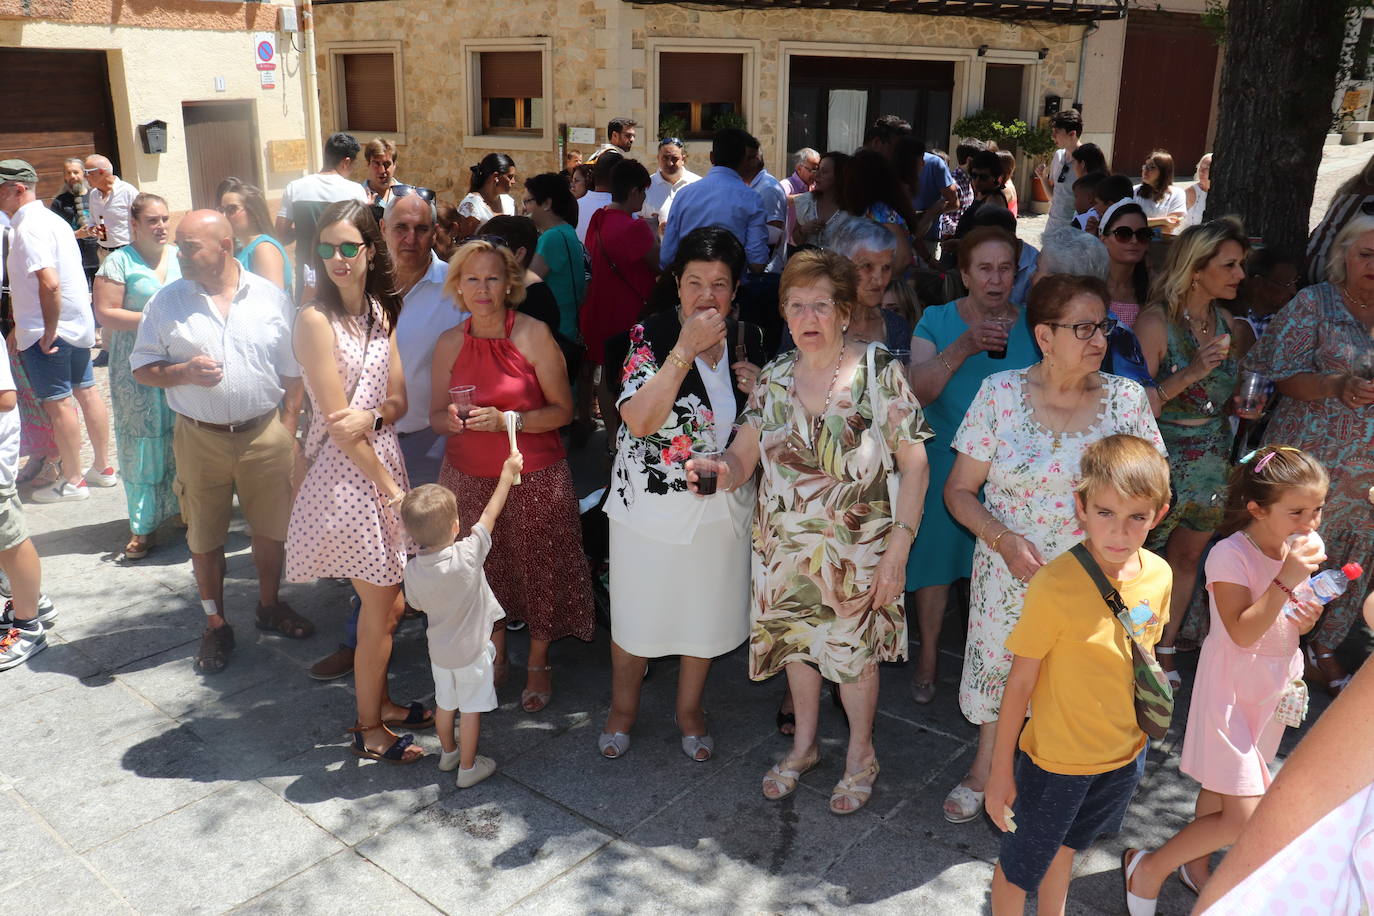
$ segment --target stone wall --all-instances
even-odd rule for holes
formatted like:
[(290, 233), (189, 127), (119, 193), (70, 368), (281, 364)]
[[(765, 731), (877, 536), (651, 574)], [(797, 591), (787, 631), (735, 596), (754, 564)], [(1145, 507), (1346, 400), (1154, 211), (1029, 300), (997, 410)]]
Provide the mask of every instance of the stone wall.
[(56, 21), (83, 24), (103, 24), (144, 28), (199, 30), (273, 30), (276, 26), (278, 5), (293, 5), (293, 0), (269, 0), (259, 3), (207, 3), (202, 0), (0, 0), (0, 19), (9, 18)]
[[(638, 5), (616, 0), (493, 0), (480, 6), (456, 0), (397, 0), (387, 3), (342, 3), (315, 7), (322, 129), (327, 133), (339, 128), (330, 51), (355, 43), (394, 41), (400, 44), (405, 116), (398, 172), (402, 179), (429, 183), (447, 199), (465, 193), (469, 166), (495, 147), (490, 140), (471, 144), (467, 96), (467, 64), (460, 54), (463, 40), (546, 36), (551, 44), (552, 124), (595, 128), (600, 144), (609, 118), (627, 114), (644, 124), (636, 151), (649, 158), (657, 122), (657, 100), (649, 98), (652, 43), (673, 38), (705, 42), (699, 50), (710, 50), (712, 40), (749, 41), (756, 56), (752, 96), (745, 102), (750, 130), (760, 139), (769, 167), (780, 174), (787, 150), (780, 98), (785, 89), (784, 50), (802, 43), (852, 57), (885, 56), (891, 48), (933, 48), (945, 59), (957, 58), (954, 119), (980, 108), (982, 70), (974, 49), (986, 43), (992, 50), (989, 61), (1000, 51), (1032, 52), (1028, 61), (1040, 79), (1031, 96), (1073, 95), (1083, 27), (1037, 23), (1020, 26), (967, 18), (831, 10), (717, 11), (668, 5)], [(562, 168), (555, 136), (532, 148), (510, 149), (522, 176)], [(692, 164), (706, 168), (705, 145), (692, 144)], [(1033, 52), (1048, 47), (1047, 59), (1038, 62)]]

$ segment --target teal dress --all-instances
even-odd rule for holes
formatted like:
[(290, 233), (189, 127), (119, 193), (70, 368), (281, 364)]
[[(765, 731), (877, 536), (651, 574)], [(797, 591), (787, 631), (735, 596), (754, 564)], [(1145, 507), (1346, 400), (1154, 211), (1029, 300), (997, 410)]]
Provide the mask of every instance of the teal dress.
[[(144, 536), (153, 532), (163, 520), (181, 511), (172, 485), (176, 475), (172, 444), (175, 415), (168, 406), (162, 389), (141, 385), (134, 380), (129, 360), (136, 341), (137, 331), (108, 331), (109, 381), (118, 464), (125, 489), (131, 533)], [(142, 313), (148, 301), (161, 287), (155, 272), (144, 261), (131, 244), (109, 254), (97, 275), (124, 285), (123, 309)], [(169, 246), (164, 255), (166, 284), (181, 278), (175, 250)]]
[[(1006, 359), (994, 360), (985, 352), (979, 352), (963, 362), (934, 401), (923, 406), (926, 418), (935, 434), (925, 448), (930, 474), (921, 523), (907, 562), (906, 590), (947, 584), (971, 575), (975, 536), (951, 517), (944, 500), (944, 485), (955, 463), (954, 436), (985, 378), (997, 372), (1025, 368), (1040, 360), (1023, 316), (1016, 321), (1010, 331)], [(959, 313), (956, 301), (925, 309), (912, 337), (928, 340), (941, 352), (969, 329)]]
[(560, 316), (559, 331), (568, 340), (577, 340), (579, 335), (578, 313), (585, 293), (586, 277), (584, 250), (572, 226), (563, 223), (540, 233), (535, 252), (542, 257), (550, 269), (545, 281), (557, 302)]
[(285, 247), (273, 237), (264, 233), (257, 236), (241, 249), (235, 258), (247, 270), (252, 271), (253, 252), (260, 245), (266, 243), (276, 248), (281, 253), (284, 267), (284, 288), (289, 294), (293, 289), (293, 273), (290, 259), (287, 254)]

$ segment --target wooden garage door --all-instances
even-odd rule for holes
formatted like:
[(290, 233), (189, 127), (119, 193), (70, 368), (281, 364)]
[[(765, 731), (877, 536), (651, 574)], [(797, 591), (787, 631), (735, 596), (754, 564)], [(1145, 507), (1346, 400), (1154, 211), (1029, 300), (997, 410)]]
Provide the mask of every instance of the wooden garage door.
[(220, 182), (226, 177), (236, 177), (248, 183), (261, 186), (258, 164), (252, 103), (245, 101), (183, 103), (183, 116), (193, 208), (215, 208), (219, 204), (214, 194)]
[[(1203, 24), (1199, 16), (1132, 9), (1127, 24), (1112, 161), (1113, 171), (1138, 177), (1144, 158), (1155, 148), (1167, 149), (1173, 156), (1177, 175), (1190, 175), (1205, 149), (1218, 56), (1215, 33)], [(1095, 129), (1088, 114), (1088, 130)]]
[(107, 61), (104, 52), (11, 48), (0, 48), (0, 73), (22, 75), (18, 83), (32, 87), (42, 87), (42, 91), (21, 93), (22, 99), (14, 99), (0, 119), (0, 158), (21, 158), (33, 164), (40, 175), (39, 197), (50, 198), (61, 190), (63, 159), (99, 153), (109, 157), (119, 174), (119, 162), (109, 90)]

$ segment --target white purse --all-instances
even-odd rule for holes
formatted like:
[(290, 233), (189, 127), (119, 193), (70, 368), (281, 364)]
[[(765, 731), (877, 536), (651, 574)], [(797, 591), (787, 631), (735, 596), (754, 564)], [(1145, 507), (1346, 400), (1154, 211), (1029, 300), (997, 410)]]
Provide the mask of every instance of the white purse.
[(881, 344), (875, 341), (868, 345), (866, 355), (867, 381), (867, 392), (870, 410), (873, 416), (869, 432), (877, 437), (879, 452), (885, 474), (890, 503), (889, 513), (895, 518), (898, 495), (900, 490), (901, 476), (895, 465), (895, 458), (882, 434), (877, 415), (877, 391), (875, 357), (876, 350)]

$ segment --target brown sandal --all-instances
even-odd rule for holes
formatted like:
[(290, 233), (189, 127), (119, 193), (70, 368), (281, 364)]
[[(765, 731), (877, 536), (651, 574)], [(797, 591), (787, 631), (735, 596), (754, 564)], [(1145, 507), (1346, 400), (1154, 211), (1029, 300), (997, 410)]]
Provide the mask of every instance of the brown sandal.
[(220, 627), (207, 627), (202, 636), (202, 641), (194, 662), (196, 669), (203, 674), (218, 674), (227, 666), (228, 657), (235, 647), (233, 628), (226, 624)]
[(142, 535), (131, 535), (124, 549), (124, 559), (129, 560), (138, 560), (146, 557), (150, 551), (152, 546), (150, 536)]
[(293, 639), (305, 639), (314, 635), (315, 628), (312, 622), (298, 614), (285, 601), (279, 601), (270, 607), (265, 607), (259, 602), (256, 613), (256, 625), (259, 630), (274, 631)]

